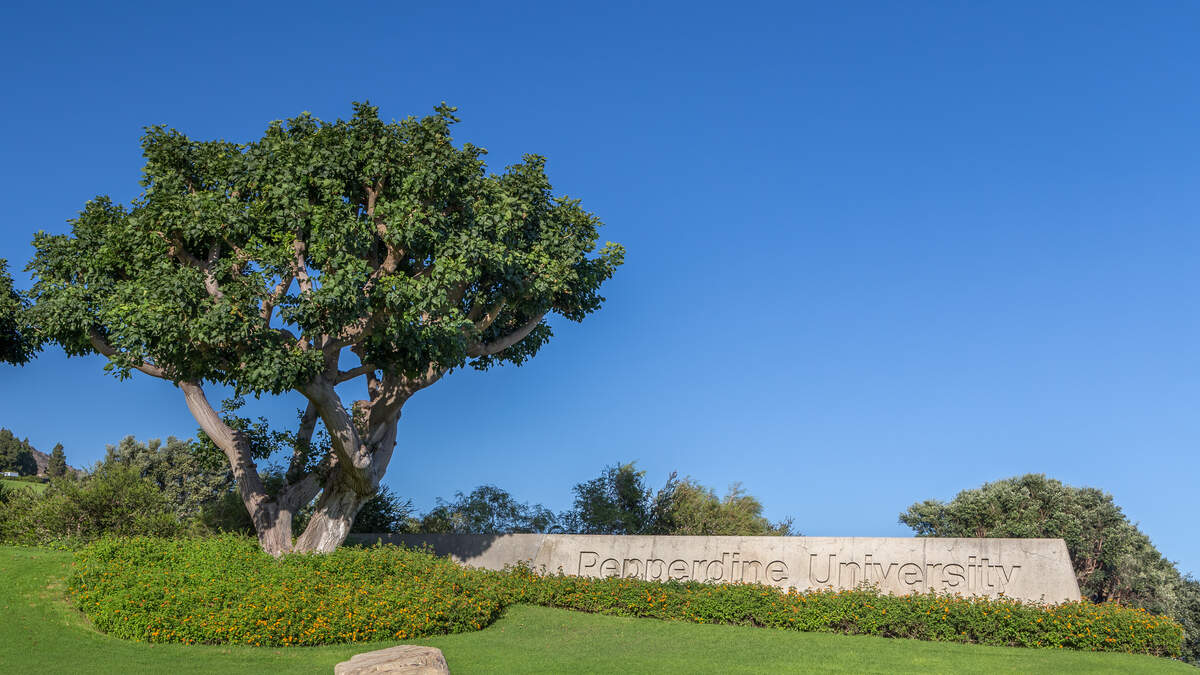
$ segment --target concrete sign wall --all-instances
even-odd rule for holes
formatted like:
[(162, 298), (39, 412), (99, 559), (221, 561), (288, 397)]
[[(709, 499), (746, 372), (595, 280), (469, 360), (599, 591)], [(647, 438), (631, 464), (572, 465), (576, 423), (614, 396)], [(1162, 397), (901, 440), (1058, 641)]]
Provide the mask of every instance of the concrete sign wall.
[(411, 547), (429, 546), (437, 555), (448, 555), (461, 564), (496, 570), (518, 562), (528, 562), (536, 569), (588, 577), (625, 577), (663, 581), (670, 579), (715, 582), (749, 582), (802, 590), (823, 588), (850, 589), (864, 582), (877, 584), (883, 591), (896, 594), (933, 591), (1047, 602), (1079, 601), (1080, 593), (1065, 544), (1061, 539), (784, 537), (554, 535), (520, 534), (512, 535), (350, 535), (351, 542), (401, 544)]

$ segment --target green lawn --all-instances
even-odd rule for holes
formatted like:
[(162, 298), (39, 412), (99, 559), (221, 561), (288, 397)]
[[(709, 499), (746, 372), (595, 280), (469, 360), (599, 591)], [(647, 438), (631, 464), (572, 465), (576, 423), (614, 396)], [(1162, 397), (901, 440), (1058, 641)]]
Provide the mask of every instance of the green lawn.
[(9, 488), (27, 488), (32, 489), (37, 492), (41, 492), (45, 491), (47, 484), (0, 478), (0, 485)]
[[(424, 639), (414, 642), (442, 648), (454, 675), (483, 672), (685, 672), (689, 673), (826, 672), (1079, 672), (1198, 673), (1185, 664), (1152, 657), (958, 645), (867, 637), (801, 633), (765, 629), (687, 624), (591, 615), (529, 606), (515, 606), (495, 625), (476, 633)], [(393, 643), (311, 648), (194, 647), (130, 643), (97, 633), (64, 600), (65, 577), (69, 573), (70, 555), (63, 552), (0, 546), (0, 672), (93, 673), (169, 672), (173, 675), (192, 673), (330, 673), (334, 664), (358, 652), (381, 648)]]

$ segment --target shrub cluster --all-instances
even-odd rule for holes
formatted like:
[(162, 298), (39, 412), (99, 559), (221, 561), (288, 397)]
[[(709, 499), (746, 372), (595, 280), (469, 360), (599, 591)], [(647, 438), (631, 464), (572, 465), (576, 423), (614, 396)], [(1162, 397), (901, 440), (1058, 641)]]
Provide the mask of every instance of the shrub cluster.
[(380, 547), (368, 549), (343, 548), (332, 554), (292, 555), (277, 560), (263, 553), (253, 539), (232, 535), (191, 539), (100, 539), (77, 552), (70, 590), (76, 604), (100, 631), (135, 641), (288, 646), (374, 641), (478, 630), (492, 622), (503, 610), (494, 593), (487, 592), (479, 575), (448, 560), (417, 551)]
[(145, 535), (163, 537), (184, 535), (193, 529), (188, 523), (181, 522), (161, 492), (131, 469), (117, 466), (105, 469), (82, 481), (61, 478), (51, 481), (43, 493), (20, 487), (0, 488), (0, 542), (27, 545), (38, 545), (72, 549), (101, 536)]
[(814, 632), (828, 632), (995, 645), (1138, 653), (1178, 657), (1183, 631), (1175, 620), (1113, 603), (1097, 604), (1086, 602), (1049, 605), (1025, 603), (1010, 598), (993, 599), (929, 593), (894, 597), (867, 586), (852, 590), (786, 591), (754, 584), (709, 584), (692, 581), (663, 583), (621, 578), (596, 579), (561, 575), (542, 576), (518, 567), (501, 573), (488, 573), (503, 590), (501, 596), (506, 604), (517, 602), (606, 614), (693, 622), (769, 627)]
[(932, 594), (893, 597), (873, 590), (796, 592), (749, 584), (660, 583), (630, 579), (596, 579), (538, 574), (522, 566), (501, 572), (466, 569), (422, 551), (386, 546), (341, 549), (328, 555), (293, 555), (277, 560), (263, 554), (251, 538), (224, 536), (190, 540), (142, 538), (100, 540), (78, 551), (70, 589), (75, 603), (101, 631), (136, 641), (266, 645), (311, 645), (407, 638), (477, 630), (490, 624), (508, 604), (521, 603), (632, 617), (1000, 645), (1126, 652), (1177, 657), (1183, 637), (1179, 624), (1171, 619), (1111, 603), (1027, 604), (1008, 599), (967, 598)]

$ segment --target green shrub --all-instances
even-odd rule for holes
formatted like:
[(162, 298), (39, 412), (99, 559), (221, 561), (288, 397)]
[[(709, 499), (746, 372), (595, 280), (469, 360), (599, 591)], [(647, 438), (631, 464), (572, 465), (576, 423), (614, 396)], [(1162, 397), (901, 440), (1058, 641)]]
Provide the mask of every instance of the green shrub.
[(1182, 637), (1180, 625), (1171, 619), (1111, 603), (1028, 604), (1008, 599), (967, 598), (935, 594), (892, 596), (867, 588), (848, 591), (797, 592), (750, 584), (716, 584), (543, 576), (521, 566), (500, 572), (467, 569), (426, 552), (396, 547), (344, 548), (326, 555), (292, 555), (277, 560), (261, 552), (253, 539), (229, 535), (202, 539), (101, 539), (78, 552), (70, 590), (75, 603), (99, 629), (119, 637), (141, 641), (257, 645), (311, 645), (409, 638), (477, 630), (491, 623), (508, 604), (525, 603), (622, 616), (997, 645), (1140, 653), (1164, 656), (1179, 656)]
[(1112, 603), (1094, 604), (1089, 602), (1042, 605), (1007, 599), (972, 598), (940, 594), (887, 595), (867, 586), (853, 590), (786, 591), (754, 584), (713, 584), (673, 581), (665, 583), (616, 578), (598, 579), (557, 575), (543, 577), (518, 567), (501, 573), (477, 572), (490, 575), (505, 603), (527, 603), (596, 613), (694, 622), (757, 626), (816, 632), (829, 632), (996, 645), (1139, 653), (1178, 657), (1182, 640), (1181, 626), (1172, 619)]
[(117, 466), (107, 469), (80, 481), (62, 478), (51, 482), (44, 492), (38, 493), (31, 490), (11, 489), (0, 495), (0, 541), (28, 545), (75, 546), (105, 535), (125, 535), (175, 536), (185, 533), (188, 528), (178, 520), (171, 505), (159, 490), (130, 468)]
[(75, 603), (103, 632), (135, 641), (292, 646), (398, 639), (477, 630), (489, 624), (500, 614), (502, 606), (481, 582), (482, 577), (449, 561), (423, 552), (381, 547), (366, 549), (344, 548), (328, 555), (290, 555), (277, 560), (263, 553), (253, 539), (231, 535), (198, 539), (102, 539), (77, 552), (70, 590)]

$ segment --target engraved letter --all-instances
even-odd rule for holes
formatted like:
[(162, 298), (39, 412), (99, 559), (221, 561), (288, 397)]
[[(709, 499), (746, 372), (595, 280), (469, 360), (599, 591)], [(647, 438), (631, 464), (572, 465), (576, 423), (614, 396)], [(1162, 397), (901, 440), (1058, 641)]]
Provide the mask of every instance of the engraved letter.
[(915, 563), (908, 562), (901, 565), (898, 571), (898, 577), (902, 584), (909, 586), (915, 586), (922, 583), (924, 580), (922, 573), (921, 566)]
[[(739, 580), (755, 583), (759, 582), (760, 573), (762, 570), (761, 562), (754, 560), (753, 561), (743, 560), (741, 564), (741, 579)], [(749, 579), (746, 578), (746, 572), (748, 568), (752, 570), (753, 574), (753, 578)]]
[(1002, 586), (1011, 582), (1016, 570), (1020, 568), (1020, 565), (1011, 565), (1009, 570), (1005, 570), (1004, 565), (996, 565), (995, 567), (1000, 570), (1004, 580)]
[(930, 585), (928, 590), (933, 590), (934, 578), (933, 570), (939, 572), (939, 579), (942, 575), (940, 573), (941, 563), (926, 563), (925, 578)]
[[(964, 574), (964, 567), (960, 564), (948, 564), (943, 567), (943, 580), (948, 587), (955, 588), (967, 580)], [(956, 579), (951, 579), (946, 577), (956, 577)]]
[(668, 569), (668, 579), (673, 579), (684, 580), (688, 579), (688, 566), (686, 561), (677, 559), (671, 562)]
[(610, 558), (604, 560), (600, 565), (600, 577), (608, 577), (619, 576), (619, 570), (620, 568), (619, 563), (615, 558)]
[[(859, 563), (855, 562), (844, 562), (839, 564), (839, 573), (838, 586), (844, 588), (853, 588), (856, 584), (857, 573), (860, 569)], [(853, 568), (850, 574), (850, 580), (848, 584), (844, 581), (844, 574), (849, 567)]]
[(831, 576), (831, 570), (836, 554), (828, 554), (826, 564), (826, 568), (823, 579), (817, 578), (816, 567), (817, 569), (817, 554), (810, 554), (810, 572), (809, 576), (811, 585), (824, 585), (829, 583)]
[[(725, 571), (725, 563), (721, 560), (710, 561), (705, 569), (705, 581), (719, 581), (724, 577)], [(714, 566), (717, 566), (717, 570), (714, 574)], [(723, 558), (729, 554), (723, 554), (722, 557)]]
[(666, 572), (666, 562), (660, 559), (650, 559), (646, 561), (646, 571), (645, 578), (648, 580), (664, 580), (664, 576)]
[[(873, 565), (876, 569), (876, 573), (882, 581), (886, 581), (891, 571), (898, 564), (894, 563), (890, 563), (885, 571), (881, 563), (873, 563)], [(864, 580), (869, 580), (869, 576), (871, 564), (864, 565)]]
[(766, 567), (767, 576), (770, 581), (777, 583), (787, 580), (788, 576), (788, 570), (786, 564), (782, 561), (775, 560), (769, 563)]
[[(590, 568), (595, 567), (599, 559), (598, 553), (590, 551), (581, 551), (580, 555), (578, 573), (581, 577), (585, 575), (585, 568)], [(585, 564), (585, 556), (590, 556), (590, 560)]]
[[(641, 576), (642, 572), (642, 561), (638, 559), (624, 559), (622, 569), (622, 577), (632, 577), (636, 578)], [(632, 572), (629, 570), (632, 566)]]

